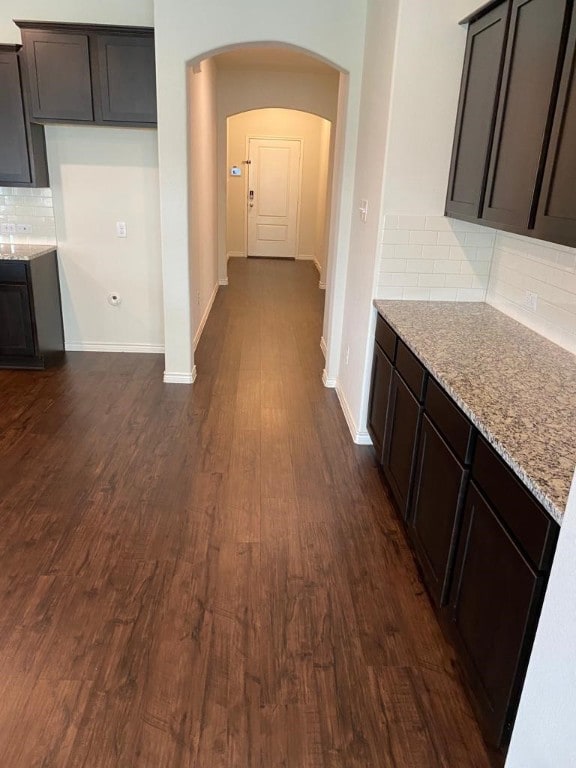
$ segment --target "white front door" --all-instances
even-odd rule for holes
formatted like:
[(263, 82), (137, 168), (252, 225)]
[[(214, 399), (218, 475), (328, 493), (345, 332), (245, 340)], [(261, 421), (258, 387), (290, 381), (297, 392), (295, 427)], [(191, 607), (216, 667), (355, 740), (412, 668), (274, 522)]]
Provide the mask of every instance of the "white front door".
[(300, 191), (300, 177), (301, 141), (295, 140), (249, 138), (248, 207), (248, 256), (287, 258), (297, 257), (298, 235), (298, 214)]

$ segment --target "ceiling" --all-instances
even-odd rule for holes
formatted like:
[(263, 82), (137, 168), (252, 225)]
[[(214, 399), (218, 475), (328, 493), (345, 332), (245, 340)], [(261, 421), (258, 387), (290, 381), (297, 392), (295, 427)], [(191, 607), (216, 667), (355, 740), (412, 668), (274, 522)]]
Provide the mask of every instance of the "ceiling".
[(311, 56), (292, 49), (276, 46), (253, 46), (239, 48), (213, 57), (219, 69), (259, 70), (303, 72), (325, 74), (334, 74), (338, 70), (326, 63)]

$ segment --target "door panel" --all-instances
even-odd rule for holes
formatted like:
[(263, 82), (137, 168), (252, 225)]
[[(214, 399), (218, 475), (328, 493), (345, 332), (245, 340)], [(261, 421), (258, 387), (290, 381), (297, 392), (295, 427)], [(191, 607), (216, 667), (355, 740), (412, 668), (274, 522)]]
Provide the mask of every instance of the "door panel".
[(517, 231), (527, 230), (531, 225), (534, 213), (535, 193), (546, 144), (558, 81), (559, 68), (564, 52), (565, 23), (570, 6), (569, 0), (514, 0), (511, 19), (506, 61), (489, 172), (485, 203), (482, 218), (488, 223)]
[(301, 145), (299, 140), (260, 139), (250, 139), (249, 146), (250, 170), (249, 174), (248, 227), (248, 256), (292, 258), (297, 257), (298, 211), (300, 188), (300, 167)]
[(98, 66), (102, 97), (102, 120), (109, 121), (141, 122), (154, 124), (156, 120), (156, 92), (154, 38), (122, 35), (101, 36), (98, 39)]
[(16, 53), (8, 53), (0, 52), (0, 81), (2, 85), (0, 92), (0, 180), (3, 184), (31, 182), (31, 178), (26, 131), (22, 99), (19, 66)]
[(0, 283), (0, 355), (11, 356), (29, 356), (35, 353), (30, 303), (27, 285), (23, 284)]

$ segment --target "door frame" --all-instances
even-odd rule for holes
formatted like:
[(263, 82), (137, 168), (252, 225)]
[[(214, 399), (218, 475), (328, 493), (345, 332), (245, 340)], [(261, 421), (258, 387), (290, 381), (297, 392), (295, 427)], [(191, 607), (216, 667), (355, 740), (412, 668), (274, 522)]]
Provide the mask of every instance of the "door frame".
[[(256, 135), (248, 134), (246, 137), (246, 152), (245, 156), (249, 161), (250, 140), (260, 140), (297, 141), (300, 143), (300, 151), (298, 173), (298, 194), (296, 220), (296, 249), (297, 253), (294, 260), (298, 260), (300, 245), (300, 227), (302, 184), (302, 170), (304, 146), (304, 139), (301, 137), (269, 135)], [(249, 258), (248, 201), (248, 194), (250, 186), (250, 175), (251, 167), (249, 163), (246, 165), (245, 182), (244, 226), (245, 234), (245, 248), (246, 258)]]

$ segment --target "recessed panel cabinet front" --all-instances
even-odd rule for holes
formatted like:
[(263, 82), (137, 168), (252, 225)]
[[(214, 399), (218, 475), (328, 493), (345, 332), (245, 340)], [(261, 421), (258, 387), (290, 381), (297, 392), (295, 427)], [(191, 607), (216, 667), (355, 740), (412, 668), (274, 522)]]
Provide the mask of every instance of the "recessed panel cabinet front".
[(34, 119), (53, 119), (79, 121), (92, 121), (94, 117), (93, 109), (88, 36), (79, 34), (61, 34), (36, 30), (23, 30), (22, 34), (29, 78), (31, 110)]
[(506, 33), (510, 7), (508, 2), (504, 2), (479, 20), (470, 25), (467, 44), (454, 143), (446, 209), (447, 214), (475, 218), (480, 216), (489, 155), (494, 126), (494, 116), (496, 107), (504, 54)]
[(0, 52), (0, 82), (2, 86), (0, 90), (0, 183), (8, 186), (12, 183), (25, 183), (31, 181), (31, 173), (28, 152), (28, 145), (21, 89), (18, 59), (15, 52)]
[(0, 356), (26, 357), (35, 355), (34, 338), (29, 294), (27, 283), (2, 283), (0, 275)]
[(576, 80), (576, 14), (572, 24), (550, 145), (548, 153), (535, 228), (536, 237), (576, 246)]
[(98, 74), (100, 81), (102, 120), (114, 122), (156, 123), (156, 95), (154, 39), (150, 37), (119, 35), (99, 35), (97, 39), (98, 53)]
[(513, 0), (502, 85), (500, 93), (482, 220), (492, 226), (523, 233), (533, 226), (541, 171), (544, 162), (564, 55), (566, 30), (572, 8), (572, 0)]
[(379, 463), (382, 463), (382, 452), (384, 440), (393, 367), (390, 361), (379, 345), (375, 342), (374, 349), (373, 362), (367, 426)]

